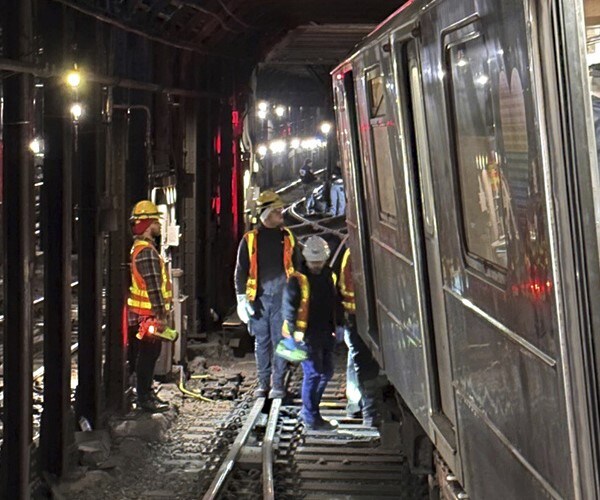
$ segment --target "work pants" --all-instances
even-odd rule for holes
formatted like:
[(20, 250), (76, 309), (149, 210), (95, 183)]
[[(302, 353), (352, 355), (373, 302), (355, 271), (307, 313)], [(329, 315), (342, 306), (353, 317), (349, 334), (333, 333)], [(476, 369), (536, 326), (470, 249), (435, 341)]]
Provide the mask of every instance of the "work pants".
[(330, 190), (331, 213), (333, 216), (337, 216), (344, 215), (345, 211), (346, 203), (344, 187), (341, 184), (333, 183)]
[(156, 362), (161, 354), (162, 344), (161, 340), (146, 337), (141, 340), (136, 337), (139, 327), (137, 326), (129, 326), (129, 347), (128, 358), (130, 366), (130, 373), (134, 368), (136, 375), (136, 387), (138, 400), (149, 398), (151, 394), (154, 371)]
[(249, 332), (255, 339), (255, 355), (257, 367), (257, 373), (260, 387), (265, 388), (272, 387), (278, 390), (284, 390), (284, 380), (287, 364), (286, 360), (278, 356), (274, 355), (277, 345), (282, 338), (282, 330), (283, 322), (281, 308), (283, 286), (273, 294), (263, 293), (253, 302), (255, 313), (249, 320)]
[(319, 406), (328, 381), (332, 378), (334, 370), (333, 353), (334, 344), (330, 333), (324, 332), (322, 335), (330, 337), (325, 341), (307, 344), (308, 354), (308, 359), (302, 362), (303, 373), (302, 392), (302, 404), (301, 417), (307, 425), (314, 425), (318, 423), (322, 420), (319, 409)]
[[(381, 396), (377, 381), (379, 373), (379, 366), (373, 357), (367, 346), (358, 333), (354, 315), (349, 315), (346, 323), (345, 340), (348, 347), (348, 359), (353, 365), (355, 378), (347, 382), (347, 386), (355, 380), (357, 384), (357, 390), (360, 395), (359, 400), (359, 406), (362, 411), (363, 421), (370, 424), (379, 420), (379, 409)], [(357, 410), (349, 406), (349, 409), (353, 412)]]
[(349, 329), (344, 329), (344, 340), (348, 348), (346, 375), (346, 396), (347, 400), (346, 411), (348, 415), (353, 415), (361, 410), (361, 402), (362, 396), (359, 385), (353, 358), (354, 350), (349, 337)]
[(305, 208), (306, 212), (314, 211), (315, 202), (313, 194), (313, 191), (315, 187), (315, 183), (310, 183), (308, 184), (303, 184), (303, 188), (305, 197)]

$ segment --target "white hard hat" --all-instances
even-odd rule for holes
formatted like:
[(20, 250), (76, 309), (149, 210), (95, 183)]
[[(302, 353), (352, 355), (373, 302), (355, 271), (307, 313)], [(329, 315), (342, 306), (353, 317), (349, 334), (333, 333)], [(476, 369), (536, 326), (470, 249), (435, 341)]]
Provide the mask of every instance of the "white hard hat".
[(311, 236), (305, 242), (303, 251), (303, 255), (307, 261), (311, 262), (326, 261), (330, 255), (330, 251), (328, 243), (322, 238), (318, 236)]

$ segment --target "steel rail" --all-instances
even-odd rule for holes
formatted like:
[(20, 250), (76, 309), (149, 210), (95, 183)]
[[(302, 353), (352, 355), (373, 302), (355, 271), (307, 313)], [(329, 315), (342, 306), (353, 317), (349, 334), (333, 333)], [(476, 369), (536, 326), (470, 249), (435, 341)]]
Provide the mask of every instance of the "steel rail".
[(273, 443), (279, 417), (282, 401), (280, 398), (272, 399), (272, 404), (269, 412), (268, 421), (262, 446), (263, 492), (263, 500), (275, 500), (275, 490), (273, 468), (274, 459), (273, 458)]
[[(287, 184), (281, 188), (275, 190), (276, 195), (277, 194), (282, 194), (292, 189), (301, 184), (302, 180), (298, 179)], [(318, 170), (314, 172), (315, 175), (319, 175), (325, 172), (327, 170), (324, 168)]]
[[(35, 299), (33, 301), (33, 305), (38, 305), (44, 302), (44, 297), (42, 296)], [(80, 281), (76, 280), (71, 283), (71, 288), (76, 288), (74, 287), (78, 286), (79, 282)], [(5, 318), (4, 314), (0, 314), (0, 323), (3, 323)]]
[(298, 205), (305, 199), (303, 198), (291, 204), (288, 211), (290, 215), (300, 222), (300, 224), (287, 226), (291, 229), (310, 228), (316, 231), (320, 231), (320, 233), (330, 233), (342, 238), (347, 234), (340, 230), (329, 228), (323, 225), (324, 223), (329, 222), (337, 218), (338, 216), (324, 218), (320, 220), (312, 221), (300, 215), (296, 209)]
[(239, 455), (251, 432), (266, 402), (266, 398), (258, 398), (255, 403), (244, 424), (240, 432), (236, 438), (229, 452), (225, 458), (218, 471), (216, 476), (204, 496), (202, 500), (211, 500), (217, 497), (234, 467)]

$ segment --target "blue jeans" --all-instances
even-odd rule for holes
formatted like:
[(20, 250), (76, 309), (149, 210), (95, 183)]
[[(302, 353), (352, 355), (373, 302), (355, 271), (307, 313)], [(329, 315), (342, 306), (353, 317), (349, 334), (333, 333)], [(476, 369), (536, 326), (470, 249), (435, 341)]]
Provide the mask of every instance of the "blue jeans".
[(312, 426), (321, 420), (319, 405), (328, 382), (332, 378), (334, 370), (333, 355), (333, 343), (328, 341), (325, 343), (307, 344), (308, 352), (309, 356), (307, 360), (302, 362), (303, 373), (302, 394), (302, 405), (301, 416), (305, 423)]
[[(363, 416), (363, 420), (373, 421), (378, 419), (379, 408), (381, 396), (378, 389), (373, 387), (379, 373), (379, 366), (373, 357), (367, 346), (358, 333), (354, 315), (347, 317), (345, 336), (345, 340), (348, 347), (348, 372), (350, 369), (350, 363), (353, 363), (354, 378), (360, 397), (359, 401)], [(347, 380), (347, 386), (351, 383)], [(352, 407), (348, 409), (355, 411)]]
[[(255, 314), (250, 318), (249, 325), (250, 334), (255, 337), (255, 355), (257, 366), (257, 373), (260, 386), (266, 388), (270, 386), (279, 389), (284, 389), (284, 380), (287, 363), (283, 358), (274, 355), (275, 349), (282, 337), (281, 333), (283, 322), (281, 311), (282, 297), (282, 292), (271, 294), (263, 294), (254, 301)], [(271, 385), (271, 375), (273, 380)]]
[(345, 192), (342, 184), (333, 183), (330, 190), (331, 212), (333, 216), (339, 216), (344, 214), (346, 205)]

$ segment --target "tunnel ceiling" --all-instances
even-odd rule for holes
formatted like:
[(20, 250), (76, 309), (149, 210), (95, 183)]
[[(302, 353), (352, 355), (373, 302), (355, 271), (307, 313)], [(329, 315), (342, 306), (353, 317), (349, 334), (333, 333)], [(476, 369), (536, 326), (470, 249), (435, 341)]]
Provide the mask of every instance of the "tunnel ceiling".
[[(404, 2), (396, 0), (172, 0), (115, 0), (104, 2), (93, 0), (54, 0), (122, 24), (128, 27), (186, 47), (193, 50), (244, 57), (262, 57), (291, 30), (304, 25), (311, 27), (299, 33), (306, 40), (334, 34), (337, 25), (337, 34), (342, 37), (351, 37), (357, 30), (350, 25), (365, 25), (378, 23)], [(318, 28), (322, 25), (329, 25), (325, 32)], [(329, 46), (322, 46), (322, 50), (327, 50)], [(106, 9), (97, 6), (106, 4)], [(333, 47), (339, 51), (339, 46)]]
[(254, 65), (260, 63), (258, 92), (296, 95), (299, 90), (309, 98), (319, 93), (330, 69), (348, 53), (354, 45), (386, 17), (399, 7), (406, 0), (163, 0), (114, 0), (103, 2), (95, 0), (54, 0), (103, 20), (146, 35), (158, 41), (188, 50), (227, 58), (244, 60)]

